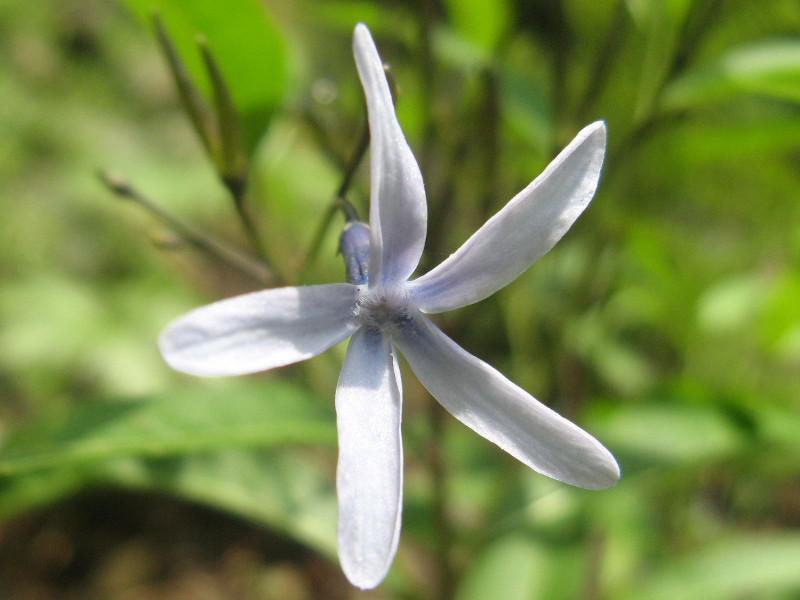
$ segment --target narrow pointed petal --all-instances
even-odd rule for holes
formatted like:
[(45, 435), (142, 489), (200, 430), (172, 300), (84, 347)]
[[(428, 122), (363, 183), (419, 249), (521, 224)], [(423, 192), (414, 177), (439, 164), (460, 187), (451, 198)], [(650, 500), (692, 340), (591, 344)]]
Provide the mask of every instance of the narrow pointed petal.
[(167, 363), (176, 370), (200, 376), (221, 376), (253, 373), (304, 360), (320, 353), (350, 336), (359, 326), (353, 313), (358, 292), (357, 287), (349, 284), (328, 284), (315, 286), (271, 289), (231, 298), (199, 308), (174, 321), (163, 333), (159, 341), (160, 350)]
[(434, 313), (446, 311), (476, 302), (489, 296), (512, 281), (556, 244), (588, 205), (597, 187), (605, 150), (606, 130), (603, 122), (596, 122), (583, 129), (576, 137), (550, 164), (543, 173), (491, 218), (451, 256), (431, 271), (409, 284), (418, 306), (425, 312)]
[(412, 274), (418, 263), (424, 246), (427, 223), (427, 207), (421, 172), (397, 120), (391, 95), (381, 60), (369, 31), (365, 25), (360, 24), (355, 28), (353, 45), (357, 67), (366, 98), (371, 142), (371, 188), (370, 211), (371, 247), (369, 275), (371, 288), (378, 284), (404, 281)]
[(337, 474), (337, 493), (339, 505), (338, 538), (340, 561), (344, 572), (352, 584), (364, 589), (375, 588), (387, 573), (396, 552), (400, 530), (402, 498), (401, 390), (397, 362), (388, 336), (363, 327), (352, 337), (336, 392), (336, 405), (339, 447)]
[(427, 317), (419, 314), (403, 327), (392, 330), (393, 339), (424, 386), (455, 417), (481, 435), (538, 472), (569, 484), (590, 489), (601, 489), (615, 484), (620, 476), (619, 468), (611, 453), (590, 435), (539, 402), (487, 364), (466, 352), (437, 328)]

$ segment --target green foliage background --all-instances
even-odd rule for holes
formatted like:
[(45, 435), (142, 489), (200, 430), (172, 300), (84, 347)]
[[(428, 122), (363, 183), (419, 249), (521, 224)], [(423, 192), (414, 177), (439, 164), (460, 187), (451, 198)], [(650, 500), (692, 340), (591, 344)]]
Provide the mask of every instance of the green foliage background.
[[(582, 126), (601, 118), (609, 125), (609, 151), (598, 196), (561, 243), (517, 281), (490, 299), (437, 320), (461, 344), (606, 443), (621, 463), (624, 479), (613, 489), (596, 493), (573, 489), (530, 472), (442, 412), (408, 372), (405, 383), (406, 504), (401, 548), (389, 577), (373, 598), (539, 599), (790, 599), (800, 593), (800, 67), (800, 4), (792, 0), (562, 0), (322, 1), (57, 0), (35, 3), (2, 0), (0, 12), (0, 516), (7, 524), (95, 486), (167, 495), (215, 507), (309, 547), (335, 564), (335, 425), (332, 403), (343, 346), (301, 365), (238, 380), (200, 381), (170, 372), (158, 356), (154, 340), (167, 321), (202, 303), (260, 287), (258, 282), (186, 244), (151, 213), (110, 193), (95, 176), (99, 168), (115, 172), (168, 212), (245, 252), (253, 252), (231, 200), (186, 118), (153, 34), (149, 13), (154, 5), (202, 92), (211, 94), (194, 35), (205, 35), (240, 112), (249, 165), (246, 204), (276, 283), (301, 284), (343, 280), (343, 266), (335, 251), (341, 218), (336, 214), (313, 260), (306, 261), (363, 127), (362, 99), (350, 51), (352, 27), (367, 22), (399, 88), (398, 115), (425, 174), (431, 223), (422, 270), (439, 262), (536, 175)], [(298, 585), (249, 588), (246, 598), (310, 598), (303, 568)], [(361, 166), (348, 197), (366, 215), (367, 170)], [(340, 580), (327, 597), (360, 597)]]

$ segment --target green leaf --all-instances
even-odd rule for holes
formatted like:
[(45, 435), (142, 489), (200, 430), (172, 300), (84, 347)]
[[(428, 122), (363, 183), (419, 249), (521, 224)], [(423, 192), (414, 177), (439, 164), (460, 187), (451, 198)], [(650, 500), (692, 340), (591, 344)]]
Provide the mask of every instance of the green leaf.
[(664, 108), (676, 110), (723, 101), (742, 94), (753, 94), (796, 103), (800, 102), (800, 41), (779, 39), (761, 42), (733, 48), (721, 56), (715, 63), (689, 72), (674, 81), (666, 88), (663, 98)]
[(0, 519), (6, 519), (20, 513), (49, 504), (93, 486), (111, 486), (169, 494), (216, 508), (284, 533), (335, 560), (336, 554), (336, 500), (331, 474), (307, 458), (286, 452), (274, 453), (266, 451), (240, 450), (166, 458), (117, 458), (85, 465), (77, 465), (29, 473), (10, 478), (0, 478)]
[(634, 593), (624, 596), (624, 600), (673, 600), (677, 598), (701, 598), (705, 600), (732, 600), (744, 598), (776, 598), (780, 594), (800, 592), (800, 533), (785, 534), (743, 535), (724, 537), (696, 553), (675, 562), (670, 562), (652, 576), (649, 582), (637, 585)]
[(86, 474), (77, 469), (68, 468), (33, 472), (15, 477), (0, 477), (0, 520), (4, 520), (24, 512), (53, 503), (81, 490), (85, 486), (87, 479)]
[(126, 487), (164, 492), (215, 507), (283, 532), (334, 559), (337, 555), (336, 535), (337, 504), (331, 473), (326, 472), (307, 457), (265, 451), (228, 451), (207, 455), (182, 457), (177, 460), (149, 460), (131, 461), (126, 465), (109, 462), (99, 480), (108, 483), (113, 483)]
[(660, 0), (654, 1), (628, 0), (626, 4), (635, 21), (639, 22), (645, 38), (641, 61), (641, 74), (639, 79), (635, 117), (641, 119), (646, 117), (667, 75), (675, 53), (680, 31), (683, 26), (692, 3), (686, 0)]
[(760, 435), (765, 439), (784, 447), (784, 455), (788, 457), (793, 456), (797, 457), (800, 452), (800, 416), (796, 411), (782, 407), (765, 406), (760, 408), (756, 415)]
[(642, 461), (674, 463), (697, 462), (726, 456), (740, 449), (742, 441), (736, 429), (720, 412), (711, 407), (699, 406), (684, 406), (674, 403), (670, 405), (625, 406), (607, 414), (593, 425), (592, 432), (615, 452), (625, 453)]
[(0, 450), (0, 477), (14, 476), (42, 469), (59, 468), (132, 456), (159, 457), (241, 447), (273, 447), (294, 444), (335, 444), (336, 432), (333, 416), (319, 406), (303, 388), (273, 379), (254, 385), (206, 385), (202, 389), (184, 390), (165, 397), (131, 401), (99, 402), (83, 405), (61, 422), (35, 425), (14, 435)]
[(486, 548), (468, 571), (455, 596), (456, 600), (484, 600), (488, 598), (502, 598), (506, 600), (527, 600), (531, 598), (543, 597), (544, 587), (549, 569), (549, 561), (546, 551), (528, 537), (516, 533), (497, 540)]
[(201, 93), (197, 89), (171, 39), (170, 35), (158, 14), (153, 17), (153, 23), (157, 38), (172, 75), (178, 94), (195, 130), (212, 159), (217, 160), (219, 142), (217, 130), (209, 108)]
[(205, 37), (231, 90), (233, 101), (241, 116), (251, 147), (264, 130), (272, 113), (282, 100), (286, 89), (288, 75), (286, 43), (262, 2), (255, 0), (232, 0), (222, 3), (211, 0), (123, 0), (124, 4), (142, 19), (146, 27), (150, 27), (152, 10), (157, 11), (176, 45), (179, 53), (196, 82), (205, 82), (206, 90), (210, 92), (208, 77), (195, 42), (198, 33)]
[(511, 22), (512, 10), (508, 0), (446, 0), (445, 4), (449, 16), (458, 32), (467, 40), (486, 53), (491, 54), (497, 47), (503, 35), (507, 33)]
[(721, 333), (738, 331), (750, 325), (754, 322), (763, 302), (765, 294), (765, 283), (762, 278), (748, 274), (736, 277), (717, 283), (703, 294), (699, 301), (698, 312), (698, 323), (704, 331)]

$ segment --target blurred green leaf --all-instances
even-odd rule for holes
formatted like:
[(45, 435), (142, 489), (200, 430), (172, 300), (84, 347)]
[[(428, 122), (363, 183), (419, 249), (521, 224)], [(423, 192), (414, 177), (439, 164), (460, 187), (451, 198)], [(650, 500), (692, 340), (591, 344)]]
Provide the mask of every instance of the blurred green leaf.
[(6, 518), (59, 500), (93, 486), (114, 486), (170, 494), (220, 509), (282, 532), (332, 558), (336, 557), (336, 499), (331, 475), (306, 457), (251, 450), (230, 450), (222, 452), (154, 459), (138, 457), (116, 458), (84, 465), (66, 465), (9, 478), (0, 478), (0, 518)]
[[(760, 435), (771, 442), (779, 444), (794, 453), (800, 453), (800, 414), (786, 407), (773, 407), (767, 406), (762, 408), (757, 412), (758, 426)], [(800, 468), (800, 461), (797, 466)]]
[(620, 339), (619, 334), (611, 328), (612, 325), (601, 311), (589, 311), (581, 318), (567, 324), (564, 329), (565, 341), (568, 347), (586, 360), (602, 378), (621, 393), (628, 394), (640, 393), (653, 384), (655, 377), (654, 368), (648, 363), (648, 357), (631, 345)]
[(720, 332), (732, 332), (753, 323), (761, 306), (765, 293), (764, 281), (759, 276), (744, 275), (719, 282), (709, 289), (700, 299), (698, 309), (698, 320), (700, 327), (707, 331)]
[(753, 94), (796, 103), (800, 102), (800, 41), (792, 39), (779, 39), (760, 42), (730, 49), (714, 63), (689, 72), (669, 84), (664, 93), (663, 103), (666, 109), (678, 110), (728, 100), (740, 94)]
[(115, 483), (122, 486), (165, 492), (218, 508), (279, 530), (335, 559), (337, 554), (336, 537), (337, 503), (331, 476), (307, 457), (259, 451), (240, 451), (232, 450), (206, 455), (181, 457), (175, 460), (130, 461), (127, 465), (109, 463), (100, 475), (100, 481)]
[(499, 70), (501, 114), (513, 131), (521, 137), (537, 151), (542, 154), (546, 153), (553, 141), (554, 129), (552, 109), (548, 104), (549, 100), (540, 85), (533, 85), (532, 81), (516, 71), (503, 68)]
[(643, 54), (641, 58), (641, 69), (634, 117), (640, 119), (646, 116), (659, 92), (673, 62), (679, 35), (693, 2), (686, 0), (651, 1), (645, 0), (628, 0), (626, 4), (633, 17), (639, 24), (645, 37)]
[(675, 403), (668, 405), (623, 406), (595, 421), (592, 432), (614, 451), (635, 457), (637, 461), (677, 463), (705, 461), (730, 455), (742, 447), (742, 439), (734, 427), (716, 408), (701, 406), (683, 406)]
[(763, 338), (776, 353), (787, 361), (797, 361), (800, 357), (800, 290), (800, 274), (791, 271), (777, 278), (767, 293), (759, 325), (759, 329)]
[(652, 576), (649, 581), (635, 586), (636, 592), (623, 596), (624, 600), (674, 600), (678, 598), (712, 600), (733, 600), (745, 598), (775, 598), (782, 594), (800, 592), (800, 533), (776, 534), (725, 536), (694, 554), (670, 562)]
[(49, 470), (39, 471), (15, 477), (0, 477), (0, 519), (5, 520), (23, 512), (32, 510), (58, 501), (82, 489), (87, 481), (86, 474), (77, 469), (67, 468), (58, 468)]
[(445, 6), (454, 26), (464, 38), (488, 54), (492, 54), (497, 47), (503, 35), (507, 32), (511, 22), (512, 10), (508, 0), (445, 0)]
[(288, 75), (286, 43), (263, 3), (256, 0), (232, 0), (222, 3), (211, 0), (122, 0), (134, 13), (141, 17), (147, 28), (151, 26), (150, 15), (154, 9), (158, 12), (195, 81), (205, 83), (205, 89), (210, 93), (210, 84), (195, 42), (198, 33), (205, 37), (231, 90), (233, 100), (241, 116), (250, 148), (267, 127), (270, 116), (283, 99), (287, 84)]
[(33, 425), (11, 437), (0, 449), (0, 477), (17, 476), (31, 471), (134, 456), (157, 457), (241, 447), (272, 447), (293, 444), (334, 444), (336, 437), (334, 421), (330, 413), (321, 409), (303, 388), (276, 380), (268, 380), (256, 385), (228, 385), (176, 392), (168, 397), (112, 402), (98, 402), (80, 406), (62, 422)]
[(482, 554), (477, 557), (465, 577), (455, 596), (456, 600), (484, 600), (490, 598), (503, 598), (503, 600), (525, 600), (541, 597), (549, 570), (549, 561), (546, 551), (531, 538), (518, 534), (513, 534), (496, 541), (487, 547)]

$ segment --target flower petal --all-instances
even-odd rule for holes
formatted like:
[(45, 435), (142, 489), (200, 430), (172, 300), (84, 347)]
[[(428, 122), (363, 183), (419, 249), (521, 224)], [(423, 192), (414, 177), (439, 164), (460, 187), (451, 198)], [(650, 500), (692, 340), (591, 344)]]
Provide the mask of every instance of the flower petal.
[(200, 376), (221, 376), (253, 373), (296, 362), (315, 356), (351, 335), (359, 327), (353, 312), (359, 288), (349, 284), (329, 284), (314, 286), (271, 289), (231, 298), (199, 308), (174, 321), (160, 337), (159, 347), (167, 363), (176, 370)]
[(397, 120), (391, 95), (381, 60), (369, 31), (365, 25), (359, 23), (354, 32), (354, 53), (367, 104), (371, 144), (371, 189), (370, 212), (371, 248), (369, 273), (370, 287), (380, 284), (404, 281), (412, 274), (418, 263), (424, 246), (427, 223), (427, 207), (421, 172)]
[(392, 331), (393, 339), (424, 386), (448, 411), (469, 427), (538, 472), (569, 484), (590, 489), (601, 489), (614, 484), (620, 477), (619, 467), (610, 452), (590, 435), (539, 402), (487, 364), (466, 352), (437, 328), (427, 317), (418, 313), (410, 321)]
[(473, 303), (485, 298), (512, 281), (556, 244), (587, 206), (597, 187), (605, 149), (606, 133), (604, 122), (595, 122), (582, 130), (576, 137), (548, 166), (545, 171), (488, 221), (452, 255), (428, 273), (408, 284), (421, 310), (430, 313), (442, 312)]
[(339, 505), (338, 538), (340, 560), (344, 572), (353, 585), (366, 589), (377, 586), (387, 573), (396, 551), (400, 532), (402, 495), (401, 390), (397, 362), (388, 336), (364, 327), (355, 334), (350, 343), (336, 392), (336, 405), (339, 447), (337, 474), (337, 492)]

